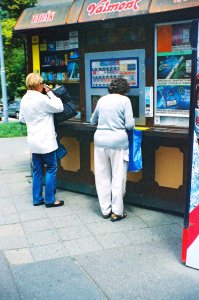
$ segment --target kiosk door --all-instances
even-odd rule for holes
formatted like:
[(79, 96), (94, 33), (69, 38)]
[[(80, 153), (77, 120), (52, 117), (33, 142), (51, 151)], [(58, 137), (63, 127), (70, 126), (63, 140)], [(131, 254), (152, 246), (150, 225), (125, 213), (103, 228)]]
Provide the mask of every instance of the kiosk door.
[(132, 104), (136, 125), (145, 125), (145, 49), (139, 49), (137, 50), (131, 50), (117, 51), (90, 53), (85, 54), (86, 98), (86, 121), (89, 122), (90, 118), (99, 98), (107, 94), (108, 92), (108, 86), (112, 79), (117, 78), (121, 76), (127, 79), (127, 80), (130, 85), (130, 91), (127, 96), (130, 98)]

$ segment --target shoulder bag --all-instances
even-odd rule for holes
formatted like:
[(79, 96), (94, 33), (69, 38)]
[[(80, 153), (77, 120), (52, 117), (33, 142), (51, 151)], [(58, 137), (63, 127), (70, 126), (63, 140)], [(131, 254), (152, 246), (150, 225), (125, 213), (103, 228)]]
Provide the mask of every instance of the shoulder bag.
[(76, 108), (75, 104), (71, 101), (71, 98), (69, 94), (64, 85), (62, 85), (60, 86), (55, 88), (51, 90), (55, 95), (56, 96), (60, 98), (63, 104), (64, 108), (64, 109), (62, 112), (54, 114), (54, 121), (55, 125), (58, 125), (71, 118), (76, 116), (77, 114)]

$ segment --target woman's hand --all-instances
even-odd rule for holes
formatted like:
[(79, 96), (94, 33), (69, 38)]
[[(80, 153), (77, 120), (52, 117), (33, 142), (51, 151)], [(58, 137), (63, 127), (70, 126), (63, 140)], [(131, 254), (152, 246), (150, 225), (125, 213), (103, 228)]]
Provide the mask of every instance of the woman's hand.
[(45, 90), (46, 94), (47, 93), (51, 90), (49, 86), (45, 84), (43, 86)]

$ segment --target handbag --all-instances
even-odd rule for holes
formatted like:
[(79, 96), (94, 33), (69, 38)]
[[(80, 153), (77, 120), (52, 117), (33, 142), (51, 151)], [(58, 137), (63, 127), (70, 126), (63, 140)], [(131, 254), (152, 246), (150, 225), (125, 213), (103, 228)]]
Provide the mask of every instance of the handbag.
[(129, 142), (129, 158), (128, 171), (134, 172), (138, 172), (139, 171), (142, 169), (142, 151), (141, 147), (142, 139), (142, 132), (141, 130), (137, 130), (133, 129), (135, 130), (129, 130), (127, 131)]
[(62, 112), (54, 114), (54, 124), (57, 125), (58, 125), (71, 118), (76, 116), (79, 113), (77, 113), (75, 104), (71, 101), (71, 98), (69, 94), (64, 85), (62, 85), (53, 89), (52, 90), (52, 91), (55, 95), (56, 96), (60, 98), (63, 104), (64, 108)]
[(56, 151), (57, 160), (59, 160), (57, 161), (61, 160), (65, 155), (66, 157), (67, 151), (64, 145), (59, 142), (58, 143), (58, 147)]

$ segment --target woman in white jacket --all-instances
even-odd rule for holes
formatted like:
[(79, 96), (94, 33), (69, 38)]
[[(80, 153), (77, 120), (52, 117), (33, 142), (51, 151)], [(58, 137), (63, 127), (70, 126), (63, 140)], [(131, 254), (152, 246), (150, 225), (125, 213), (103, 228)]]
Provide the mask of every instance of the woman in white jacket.
[(104, 219), (111, 217), (111, 221), (117, 221), (127, 217), (123, 207), (123, 197), (125, 193), (127, 170), (129, 157), (128, 150), (128, 138), (126, 129), (132, 129), (134, 126), (134, 121), (131, 103), (129, 98), (125, 95), (129, 90), (129, 85), (126, 79), (120, 78), (112, 80), (112, 81), (108, 89), (109, 90), (109, 94), (99, 99), (99, 100), (90, 121), (92, 125), (97, 124), (97, 129), (94, 136), (94, 141), (95, 147), (94, 151), (95, 171), (95, 180), (98, 197), (102, 213)]
[[(44, 88), (42, 78), (38, 73), (30, 73), (26, 79), (27, 92), (23, 97), (21, 102), (19, 120), (27, 125), (27, 139), (30, 150), (32, 154), (32, 160), (33, 182), (32, 190), (33, 196), (33, 205), (36, 206), (44, 204), (47, 207), (54, 207), (63, 206), (64, 201), (55, 200), (56, 184), (57, 162), (56, 154), (56, 150), (58, 147), (54, 123), (54, 113), (58, 113), (63, 111), (63, 105), (61, 100), (53, 94), (47, 86), (45, 86), (46, 95), (42, 94), (43, 88)], [(44, 165), (46, 165), (45, 192), (45, 201), (43, 195), (43, 185)]]

